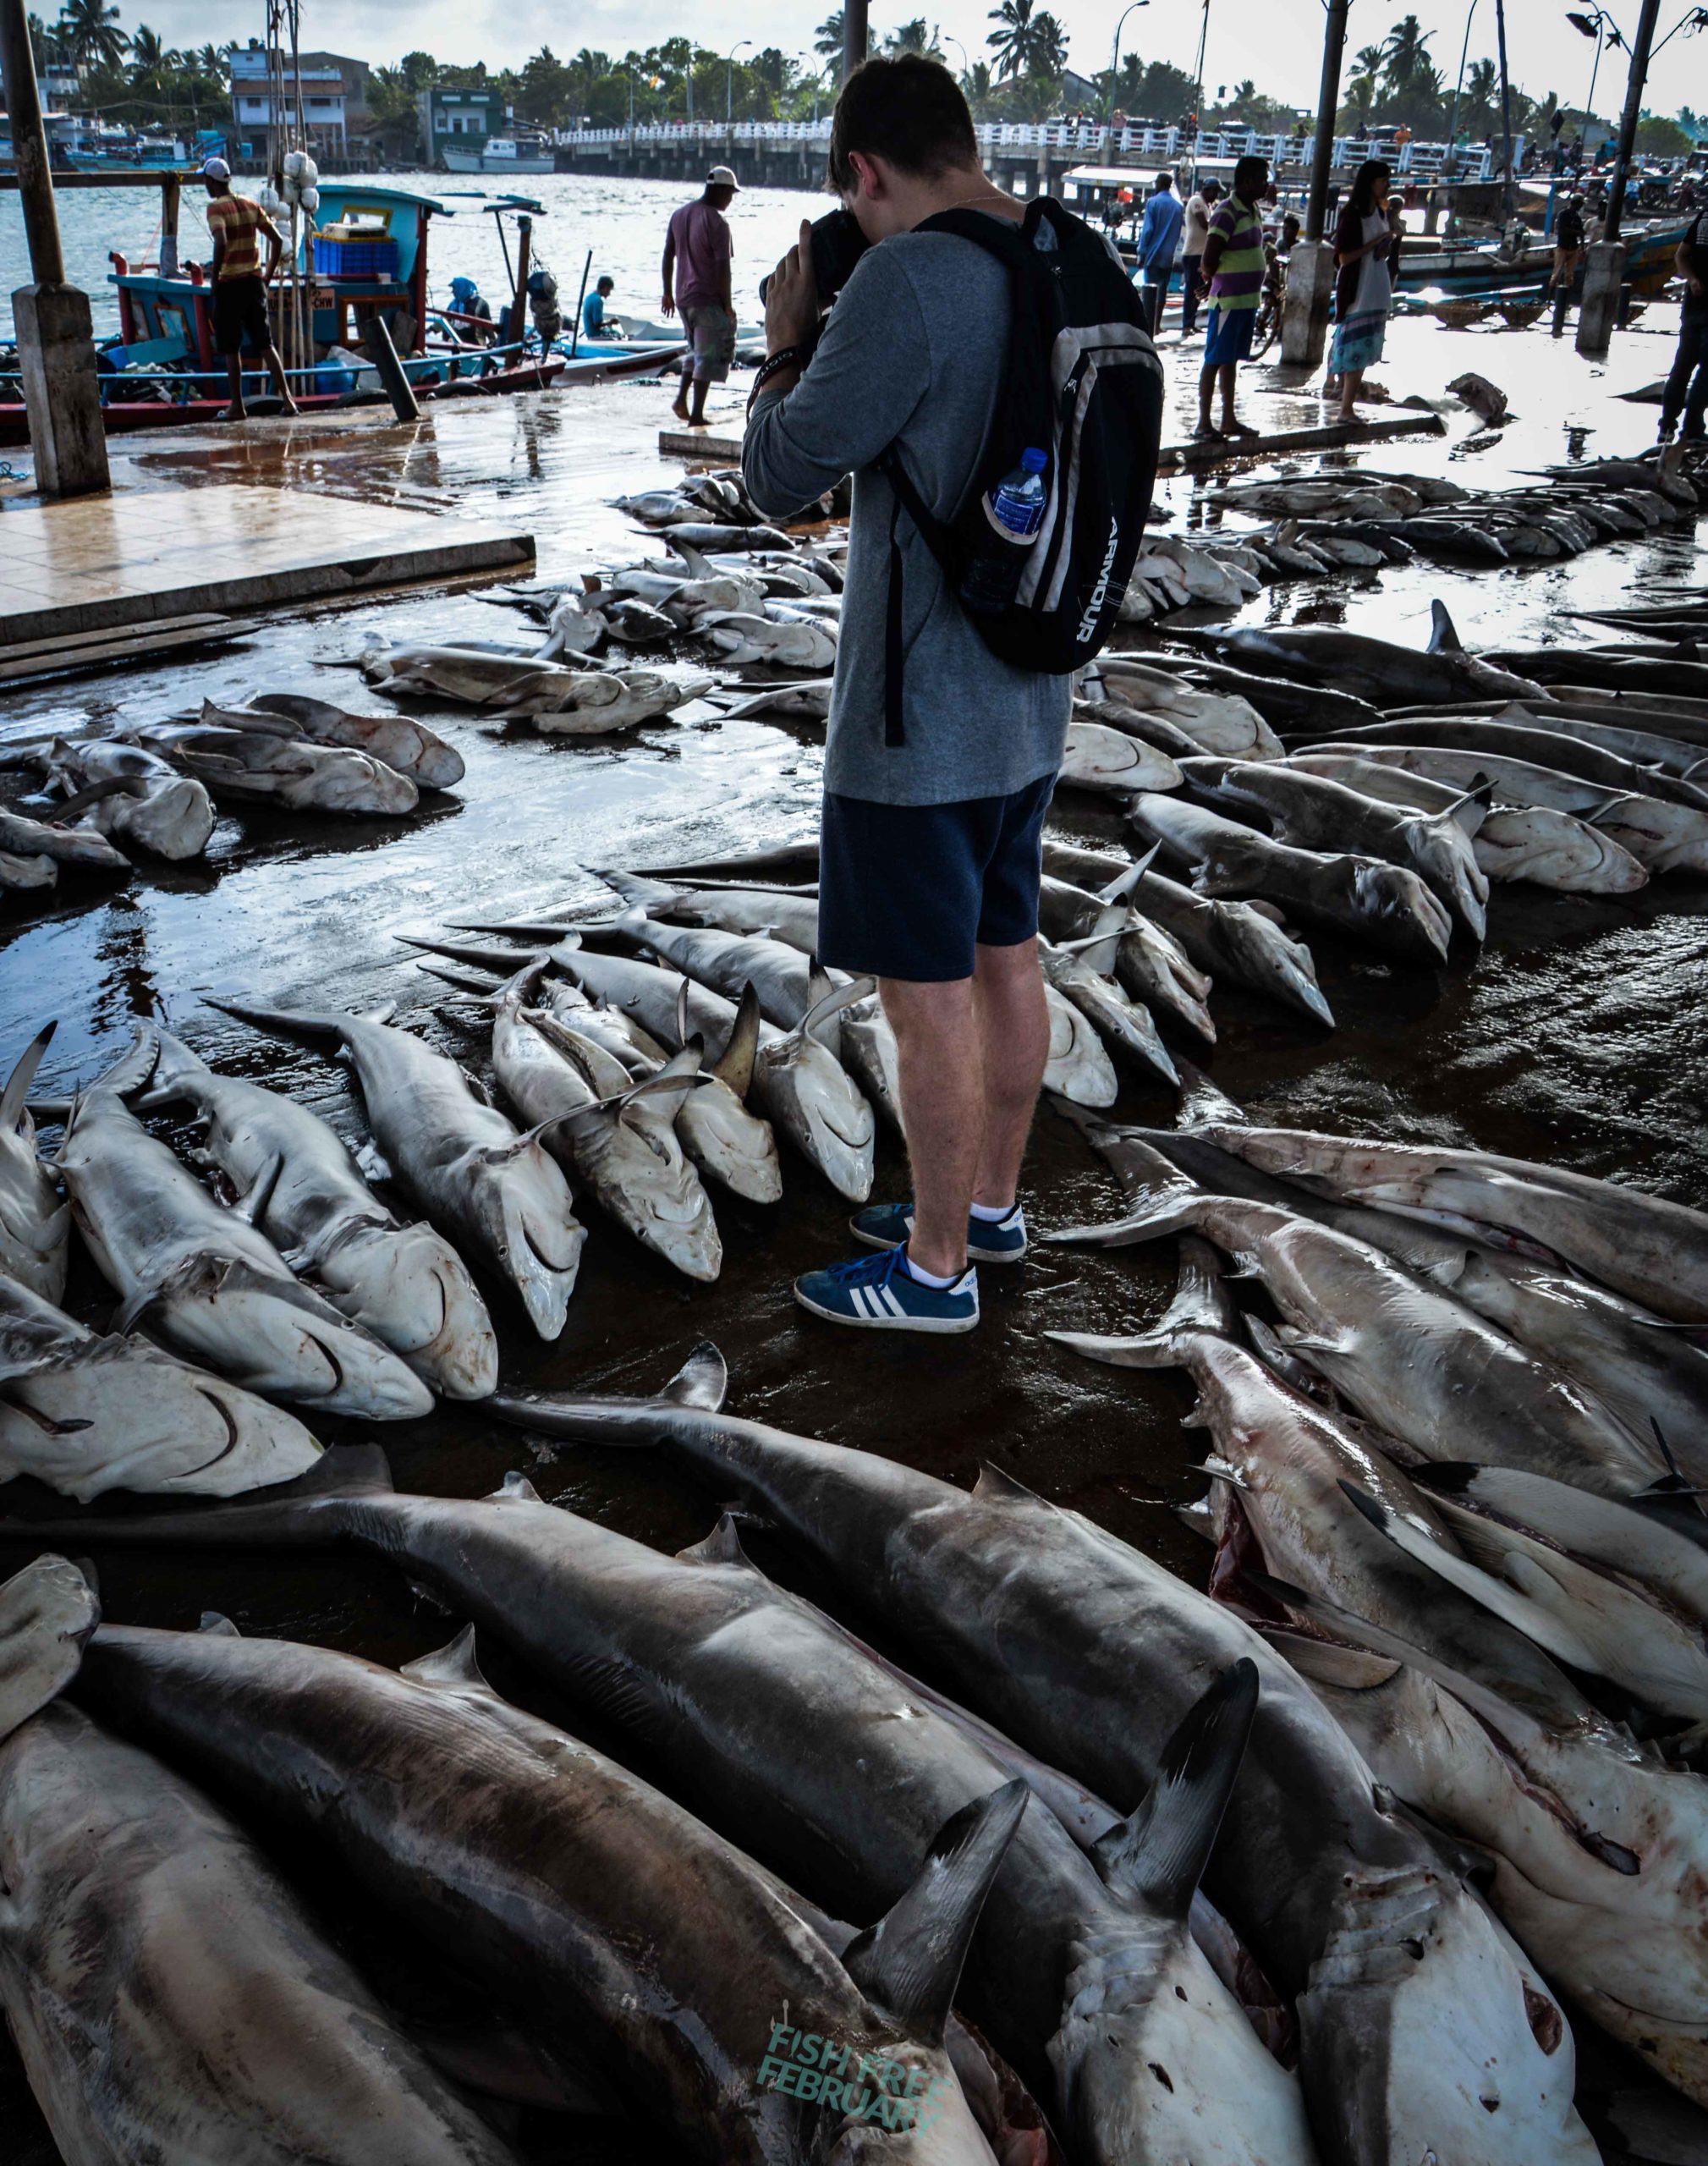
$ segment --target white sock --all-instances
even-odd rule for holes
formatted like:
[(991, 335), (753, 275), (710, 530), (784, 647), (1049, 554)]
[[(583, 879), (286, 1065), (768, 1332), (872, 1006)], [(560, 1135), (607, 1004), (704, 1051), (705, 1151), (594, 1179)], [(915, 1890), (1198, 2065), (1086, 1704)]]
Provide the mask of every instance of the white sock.
[(1001, 1207), (987, 1205), (974, 1202), (970, 1207), (970, 1215), (976, 1221), (989, 1223), (999, 1223), (1012, 1216), (1019, 1207), (1016, 1203)]
[(928, 1272), (913, 1263), (910, 1257), (904, 1254), (903, 1261), (910, 1276), (921, 1284), (939, 1290), (945, 1290), (955, 1286), (965, 1274), (964, 1270), (947, 1276), (940, 1276)]

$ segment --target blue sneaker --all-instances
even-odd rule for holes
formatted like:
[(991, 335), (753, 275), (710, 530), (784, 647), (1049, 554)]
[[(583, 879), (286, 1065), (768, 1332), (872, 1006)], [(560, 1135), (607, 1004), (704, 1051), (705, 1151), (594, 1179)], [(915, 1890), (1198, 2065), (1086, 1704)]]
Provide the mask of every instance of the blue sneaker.
[[(967, 1240), (969, 1259), (975, 1264), (1016, 1262), (1024, 1256), (1028, 1244), (1023, 1208), (1018, 1202), (1002, 1221), (990, 1221), (969, 1217)], [(856, 1214), (849, 1223), (856, 1239), (874, 1248), (893, 1249), (903, 1247), (911, 1235), (915, 1206), (910, 1201), (870, 1207)]]
[(826, 1320), (859, 1328), (951, 1333), (969, 1332), (980, 1321), (976, 1270), (970, 1266), (950, 1288), (927, 1286), (908, 1270), (904, 1248), (896, 1248), (880, 1255), (859, 1258), (805, 1275), (794, 1283), (794, 1296), (802, 1307)]

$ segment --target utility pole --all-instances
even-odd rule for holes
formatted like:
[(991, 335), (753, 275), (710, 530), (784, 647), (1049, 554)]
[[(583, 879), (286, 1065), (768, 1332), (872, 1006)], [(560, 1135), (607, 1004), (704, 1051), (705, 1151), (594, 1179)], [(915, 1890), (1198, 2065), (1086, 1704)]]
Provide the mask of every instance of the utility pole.
[(14, 331), (39, 492), (46, 498), (61, 498), (104, 492), (110, 486), (88, 297), (66, 282), (48, 151), (24, 0), (0, 0), (0, 74), (3, 74), (16, 171), (33, 281), (13, 294)]
[(842, 80), (845, 82), (856, 68), (863, 64), (867, 56), (869, 34), (867, 0), (844, 0), (843, 19), (843, 47)]
[(1513, 133), (1511, 121), (1511, 96), (1507, 52), (1505, 0), (1496, 0), (1497, 46), (1502, 126), (1502, 215), (1510, 220), (1516, 206), (1516, 179), (1513, 170)]
[(1332, 170), (1334, 138), (1349, 0), (1327, 0), (1319, 102), (1304, 237), (1289, 258), (1282, 328), (1282, 360), (1287, 365), (1314, 368), (1323, 357), (1334, 278), (1333, 249), (1325, 237), (1328, 194)]
[(1642, 0), (1636, 33), (1631, 46), (1629, 71), (1602, 239), (1587, 251), (1583, 300), (1580, 306), (1576, 347), (1580, 353), (1599, 355), (1606, 351), (1617, 315), (1626, 254), (1619, 236), (1628, 168), (1632, 160), (1659, 8), (1659, 0)]

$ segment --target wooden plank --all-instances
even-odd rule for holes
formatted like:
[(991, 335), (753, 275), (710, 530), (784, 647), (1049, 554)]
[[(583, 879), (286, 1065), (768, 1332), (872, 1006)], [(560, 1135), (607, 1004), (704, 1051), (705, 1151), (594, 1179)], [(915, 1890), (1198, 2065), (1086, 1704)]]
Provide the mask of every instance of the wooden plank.
[(743, 437), (719, 434), (710, 426), (701, 429), (682, 427), (661, 429), (658, 445), (661, 454), (699, 461), (730, 465), (739, 464), (742, 453)]
[(1253, 438), (1203, 443), (1194, 442), (1164, 447), (1159, 456), (1158, 472), (1171, 472), (1233, 460), (1262, 458), (1283, 453), (1332, 448), (1378, 442), (1409, 434), (1445, 435), (1446, 423), (1434, 412), (1414, 412), (1403, 417), (1377, 421), (1359, 421), (1291, 431)]
[[(1392, 418), (1337, 424), (1215, 443), (1189, 442), (1163, 447), (1159, 455), (1158, 472), (1168, 473), (1241, 459), (1260, 458), (1281, 454), (1353, 446), (1414, 433), (1445, 434), (1445, 422), (1433, 412), (1415, 412)], [(659, 432), (660, 454), (705, 463), (739, 464), (742, 454), (742, 437), (720, 434), (711, 429), (666, 428)]]
[(103, 646), (82, 646), (52, 660), (42, 655), (31, 659), (0, 658), (0, 683), (19, 683), (124, 662), (151, 660), (163, 650), (217, 643), (258, 634), (263, 628), (258, 620), (224, 618), (216, 624), (191, 626), (162, 635), (151, 623), (140, 633), (120, 638), (110, 636)]

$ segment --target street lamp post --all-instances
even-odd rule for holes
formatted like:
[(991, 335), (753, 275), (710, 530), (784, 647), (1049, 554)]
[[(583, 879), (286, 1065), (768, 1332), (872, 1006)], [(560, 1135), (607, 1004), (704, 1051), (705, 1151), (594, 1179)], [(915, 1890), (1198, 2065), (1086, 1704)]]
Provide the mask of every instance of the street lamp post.
[(955, 46), (961, 54), (963, 78), (970, 80), (970, 63), (966, 48), (958, 38), (938, 32), (940, 43)]
[(1456, 153), (1461, 97), (1468, 58), (1469, 39), (1478, 0), (1472, 0), (1467, 14), (1461, 56), (1452, 107), (1449, 136), (1449, 156), (1453, 158), (1455, 172), (1457, 168)]
[(1131, 0), (1118, 19), (1112, 41), (1109, 94), (1106, 111), (1105, 127), (1112, 129), (1118, 70), (1119, 47), (1121, 33), (1129, 15), (1138, 8), (1149, 5), (1149, 0)]
[(734, 58), (739, 52), (750, 47), (754, 41), (744, 39), (733, 47), (727, 58), (727, 89), (726, 124), (727, 132), (733, 125), (733, 75)]

